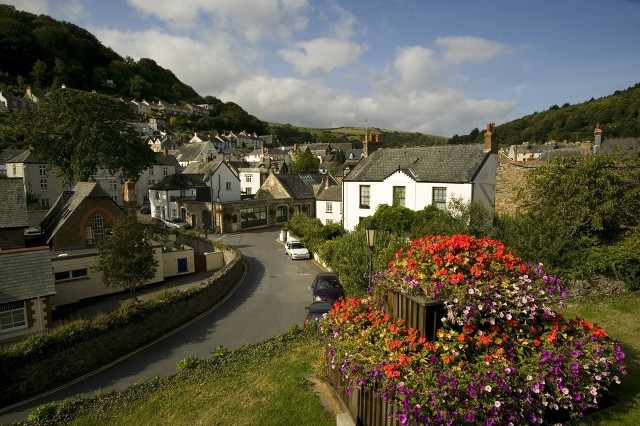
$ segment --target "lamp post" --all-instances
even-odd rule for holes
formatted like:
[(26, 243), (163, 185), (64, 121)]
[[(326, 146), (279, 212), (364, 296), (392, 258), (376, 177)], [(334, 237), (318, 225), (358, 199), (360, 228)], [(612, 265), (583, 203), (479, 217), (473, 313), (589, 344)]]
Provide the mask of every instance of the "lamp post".
[(377, 236), (377, 226), (372, 222), (365, 227), (366, 237), (367, 243), (370, 251), (369, 264), (369, 279), (371, 279), (374, 247), (375, 247)]

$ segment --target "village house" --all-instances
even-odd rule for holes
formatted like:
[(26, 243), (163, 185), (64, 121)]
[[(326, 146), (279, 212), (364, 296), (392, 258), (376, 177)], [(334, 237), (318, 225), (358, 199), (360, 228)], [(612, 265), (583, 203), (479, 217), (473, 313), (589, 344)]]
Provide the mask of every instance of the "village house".
[(327, 174), (324, 182), (316, 196), (316, 216), (321, 222), (324, 225), (335, 223), (342, 224), (342, 187), (333, 176)]
[[(401, 205), (413, 210), (419, 210), (429, 205), (444, 209), (452, 199), (459, 199), (464, 202), (478, 201), (492, 211), (495, 205), (495, 189), (497, 162), (497, 141), (492, 136), (494, 129), (493, 123), (488, 123), (484, 145), (447, 145), (405, 148), (397, 148), (377, 150), (363, 158), (343, 180), (343, 227), (350, 232), (365, 217), (373, 215), (380, 204)], [(365, 142), (365, 155), (368, 149)]]

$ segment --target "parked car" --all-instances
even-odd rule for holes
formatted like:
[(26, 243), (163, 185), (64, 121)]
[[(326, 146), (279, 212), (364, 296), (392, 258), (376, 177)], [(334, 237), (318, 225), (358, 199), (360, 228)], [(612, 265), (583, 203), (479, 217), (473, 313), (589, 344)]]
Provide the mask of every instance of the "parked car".
[(307, 248), (305, 247), (303, 243), (297, 240), (288, 240), (285, 244), (285, 253), (293, 259), (311, 259), (311, 254)]
[(190, 228), (190, 226), (187, 222), (182, 219), (178, 218), (165, 218), (161, 220), (163, 221), (162, 222), (165, 227), (179, 228), (186, 229)]
[(309, 306), (305, 307), (308, 311), (304, 323), (306, 325), (310, 323), (316, 323), (322, 318), (324, 314), (328, 313), (333, 307), (333, 302), (327, 301), (315, 301)]
[(142, 214), (150, 214), (151, 212), (150, 206), (148, 205), (142, 205), (139, 210), (139, 213)]
[(310, 287), (312, 294), (313, 301), (328, 301), (332, 302), (341, 299), (345, 297), (344, 289), (337, 275), (330, 273), (323, 272), (323, 273), (318, 273)]

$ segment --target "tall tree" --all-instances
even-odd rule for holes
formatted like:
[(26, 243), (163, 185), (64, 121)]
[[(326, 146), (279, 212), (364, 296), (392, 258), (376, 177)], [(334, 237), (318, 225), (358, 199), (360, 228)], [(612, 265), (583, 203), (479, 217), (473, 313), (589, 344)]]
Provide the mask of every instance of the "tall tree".
[(318, 173), (319, 169), (319, 159), (314, 156), (311, 152), (305, 149), (295, 155), (295, 159), (291, 162), (291, 173)]
[(159, 263), (155, 259), (150, 242), (151, 234), (144, 226), (136, 221), (135, 213), (131, 213), (119, 220), (113, 227), (112, 234), (103, 239), (98, 245), (98, 255), (94, 269), (102, 274), (104, 284), (110, 287), (130, 290), (133, 294), (139, 288), (154, 277)]
[(135, 120), (135, 115), (123, 102), (108, 96), (69, 89), (57, 89), (52, 91), (38, 103), (37, 107), (22, 124), (21, 129), (23, 133), (25, 144), (31, 146), (35, 155), (42, 161), (48, 163), (56, 175), (60, 176), (66, 182), (86, 181), (100, 168), (115, 174), (120, 172), (123, 180), (137, 180), (141, 172), (153, 164), (154, 154), (139, 136), (129, 122)]

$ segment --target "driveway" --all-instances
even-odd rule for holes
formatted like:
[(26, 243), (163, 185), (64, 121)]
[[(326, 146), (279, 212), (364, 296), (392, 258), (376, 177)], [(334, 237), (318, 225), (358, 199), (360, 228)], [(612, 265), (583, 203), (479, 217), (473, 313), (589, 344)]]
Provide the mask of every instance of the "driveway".
[(162, 339), (117, 362), (105, 367), (94, 374), (44, 396), (33, 399), (22, 405), (0, 410), (0, 423), (9, 423), (24, 419), (36, 407), (49, 401), (58, 401), (77, 395), (89, 397), (99, 390), (104, 391), (129, 386), (139, 381), (147, 380), (174, 372), (178, 361), (189, 356), (196, 356), (202, 359), (210, 356), (217, 346), (221, 345), (229, 349), (236, 349), (245, 344), (255, 343), (285, 332), (294, 324), (302, 324), (306, 313), (305, 307), (312, 300), (308, 288), (314, 276), (323, 269), (311, 260), (290, 260), (284, 253), (283, 245), (277, 240), (281, 228), (267, 228), (249, 232), (225, 235), (210, 235), (209, 239), (218, 240), (241, 249), (247, 268), (247, 273), (243, 281), (234, 293), (209, 312)]

